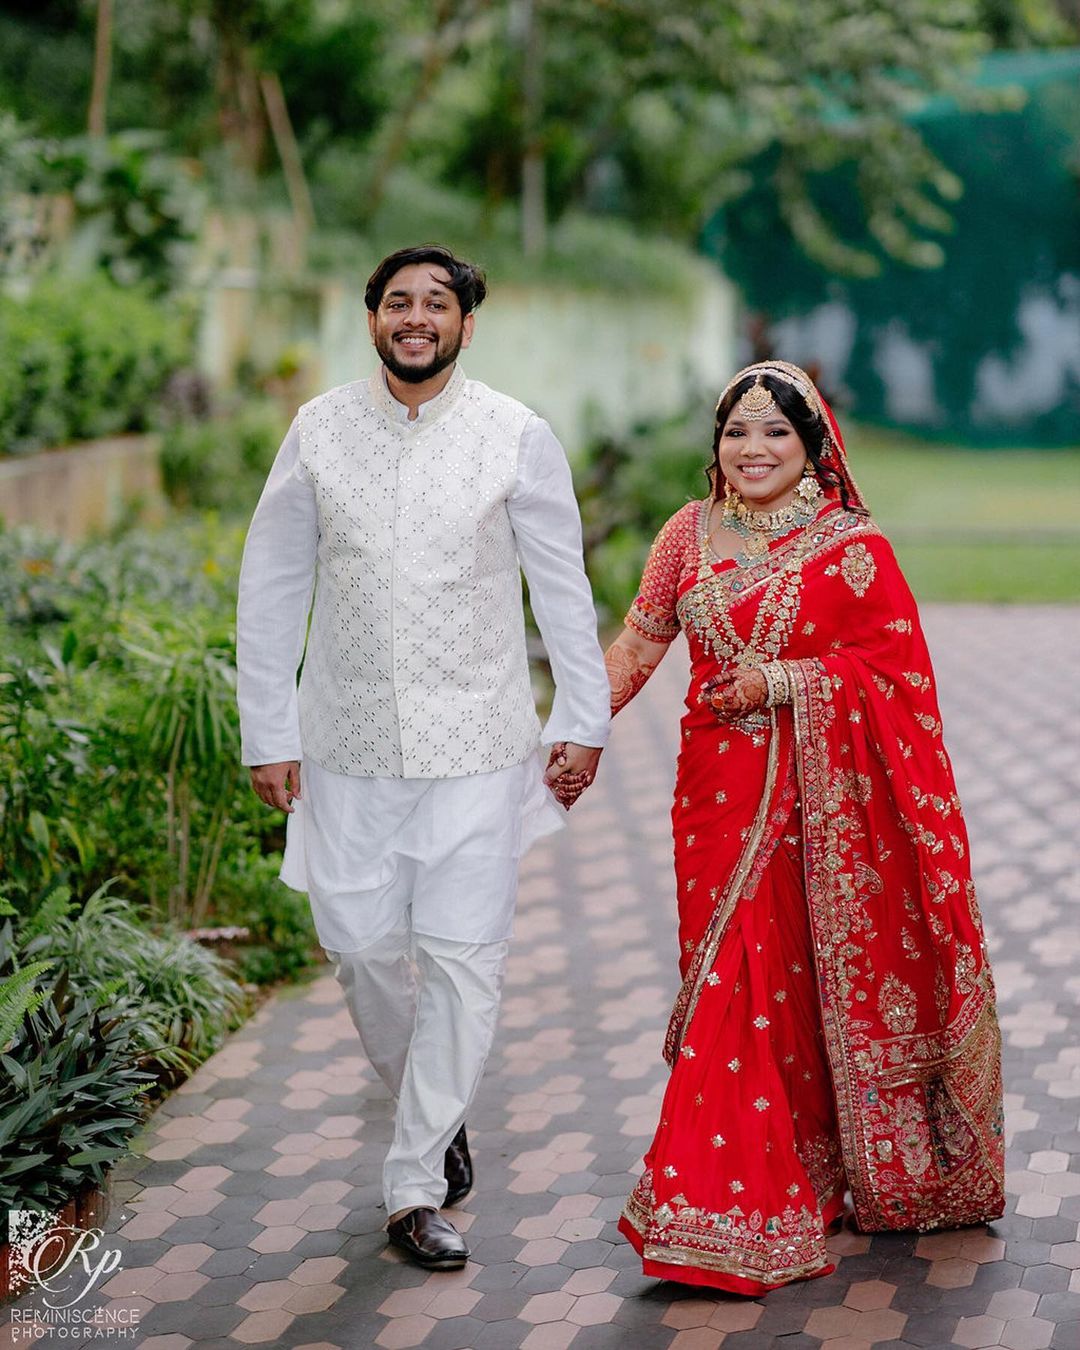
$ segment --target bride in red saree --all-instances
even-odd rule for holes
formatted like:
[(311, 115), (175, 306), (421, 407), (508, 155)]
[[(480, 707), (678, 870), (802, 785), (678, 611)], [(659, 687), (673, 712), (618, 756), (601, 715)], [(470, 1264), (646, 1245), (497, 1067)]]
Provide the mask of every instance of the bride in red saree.
[(855, 1222), (864, 1232), (984, 1223), (1004, 1210), (1000, 1045), (992, 982), (971, 875), (966, 832), (942, 731), (930, 661), (914, 601), (888, 543), (862, 503), (834, 417), (808, 376), (796, 367), (770, 360), (738, 373), (718, 403), (711, 496), (683, 507), (665, 524), (652, 548), (637, 599), (607, 657), (616, 712), (642, 687), (680, 628), (688, 639), (691, 667), (672, 814), (678, 899), (681, 986), (668, 1027), (664, 1054), (671, 1070), (657, 1131), (619, 1228), (642, 1256), (645, 1274), (752, 1295), (833, 1270), (824, 1242), (851, 1192)]

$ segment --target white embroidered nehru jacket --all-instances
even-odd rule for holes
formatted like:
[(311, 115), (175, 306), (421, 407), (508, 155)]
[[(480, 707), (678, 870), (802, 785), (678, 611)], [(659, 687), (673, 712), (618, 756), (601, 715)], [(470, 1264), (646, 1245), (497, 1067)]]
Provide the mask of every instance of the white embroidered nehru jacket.
[[(455, 371), (447, 385), (414, 422), (402, 420), (381, 374), (332, 390), (302, 407), (297, 417), (291, 466), (275, 465), (249, 533), (242, 572), (238, 627), (239, 698), (246, 764), (307, 757), (340, 774), (434, 779), (486, 772), (523, 762), (540, 739), (527, 664), (517, 539), (509, 504), (520, 491), (520, 456), (525, 428), (543, 425), (528, 408)], [(576, 614), (584, 644), (596, 648), (579, 698), (591, 711), (551, 736), (602, 745), (606, 735), (606, 685), (578, 545)], [(299, 557), (296, 565), (274, 579), (273, 537)], [(294, 686), (313, 585), (314, 597), (298, 698)], [(566, 645), (554, 620), (548, 646)], [(310, 540), (305, 568), (304, 545), (291, 536), (296, 528)], [(543, 630), (543, 596), (533, 600)], [(558, 609), (564, 598), (555, 594), (546, 608)]]

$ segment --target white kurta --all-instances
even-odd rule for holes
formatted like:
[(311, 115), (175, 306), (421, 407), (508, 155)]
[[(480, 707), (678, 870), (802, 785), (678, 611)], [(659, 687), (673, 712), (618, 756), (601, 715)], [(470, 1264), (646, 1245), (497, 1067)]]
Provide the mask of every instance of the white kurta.
[[(499, 942), (511, 934), (518, 860), (535, 839), (562, 827), (564, 814), (542, 782), (543, 758), (532, 754), (523, 763), (485, 773), (435, 779), (367, 777), (334, 773), (308, 759), (301, 766), (302, 797), (288, 823), (282, 881), (309, 894), (319, 942), (333, 952), (357, 951), (382, 937), (411, 903), (413, 931), (467, 943)], [(603, 746), (609, 733), (609, 687), (595, 630), (595, 610), (581, 562), (580, 521), (565, 453), (546, 422), (533, 415), (521, 436), (516, 483), (506, 505), (535, 615), (551, 661), (557, 689), (542, 740)], [(319, 521), (314, 491), (301, 463), (295, 422), (278, 453), (249, 533), (240, 585), (239, 625), (247, 644), (276, 649), (294, 673), (300, 660), (313, 587)], [(285, 710), (280, 705), (280, 679), (260, 684), (259, 671), (248, 671), (241, 698), (245, 764), (303, 759), (295, 701)], [(405, 421), (408, 409), (397, 403), (397, 415)]]

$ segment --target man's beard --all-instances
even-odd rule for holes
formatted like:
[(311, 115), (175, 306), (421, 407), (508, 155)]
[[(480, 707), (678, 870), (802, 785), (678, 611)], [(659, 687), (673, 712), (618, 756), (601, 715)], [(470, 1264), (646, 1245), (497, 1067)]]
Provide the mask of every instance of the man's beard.
[(380, 335), (376, 337), (376, 349), (388, 371), (403, 383), (420, 384), (433, 378), (456, 361), (462, 347), (462, 334), (460, 330), (454, 339), (445, 339), (445, 344), (436, 339), (431, 361), (425, 365), (407, 365), (399, 361), (394, 351), (393, 339)]

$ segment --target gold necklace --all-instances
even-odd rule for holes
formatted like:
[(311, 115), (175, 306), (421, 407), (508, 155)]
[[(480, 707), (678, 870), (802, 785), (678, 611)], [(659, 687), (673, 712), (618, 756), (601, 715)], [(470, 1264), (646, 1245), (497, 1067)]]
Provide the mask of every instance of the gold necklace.
[(721, 510), (721, 524), (744, 540), (745, 544), (735, 560), (744, 566), (768, 553), (770, 542), (797, 528), (804, 528), (814, 520), (824, 501), (824, 495), (818, 480), (814, 474), (804, 474), (795, 490), (794, 499), (788, 505), (769, 511), (754, 510), (734, 490), (726, 491)]
[[(710, 558), (707, 529), (701, 539), (698, 582), (685, 597), (686, 614), (721, 665), (732, 664), (743, 668), (755, 666), (778, 659), (790, 639), (800, 606), (802, 581), (802, 563), (811, 546), (811, 533), (805, 530), (768, 579), (751, 572), (749, 576), (715, 572)], [(763, 579), (765, 583), (749, 638), (745, 640), (739, 635), (728, 608), (740, 594)]]

